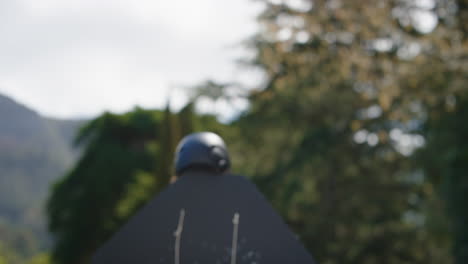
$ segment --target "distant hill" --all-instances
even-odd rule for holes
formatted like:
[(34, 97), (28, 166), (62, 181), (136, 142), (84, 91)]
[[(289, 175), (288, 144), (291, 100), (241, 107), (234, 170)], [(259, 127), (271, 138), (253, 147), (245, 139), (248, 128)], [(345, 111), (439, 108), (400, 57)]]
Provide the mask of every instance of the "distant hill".
[(48, 190), (52, 182), (65, 173), (75, 160), (78, 152), (71, 147), (72, 140), (79, 127), (85, 122), (81, 120), (60, 120), (42, 117), (36, 112), (6, 96), (0, 94), (0, 232), (0, 242), (8, 237), (15, 239), (13, 234), (5, 234), (6, 230), (22, 230), (22, 232), (31, 232), (32, 236), (44, 240), (46, 229), (46, 223), (43, 209)]

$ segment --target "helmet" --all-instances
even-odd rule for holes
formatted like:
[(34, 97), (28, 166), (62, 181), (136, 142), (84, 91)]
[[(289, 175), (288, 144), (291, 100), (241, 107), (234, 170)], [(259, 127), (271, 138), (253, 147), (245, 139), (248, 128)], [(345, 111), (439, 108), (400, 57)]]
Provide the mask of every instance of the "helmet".
[(191, 134), (183, 138), (177, 147), (175, 161), (175, 165), (176, 175), (180, 176), (184, 171), (190, 168), (204, 168), (214, 170), (218, 172), (225, 172), (230, 166), (230, 161), (228, 152), (225, 144), (222, 138), (216, 134), (211, 132), (200, 132)]

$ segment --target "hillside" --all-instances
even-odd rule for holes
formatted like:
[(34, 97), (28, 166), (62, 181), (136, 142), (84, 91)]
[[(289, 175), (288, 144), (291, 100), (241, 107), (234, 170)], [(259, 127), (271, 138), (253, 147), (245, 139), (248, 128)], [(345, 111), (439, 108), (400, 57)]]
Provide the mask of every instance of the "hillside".
[[(50, 184), (67, 170), (73, 162), (77, 154), (71, 147), (71, 141), (75, 132), (84, 121), (60, 120), (45, 118), (27, 107), (5, 96), (0, 95), (0, 228), (0, 241), (17, 244), (18, 237), (16, 233), (29, 233), (30, 238), (24, 239), (44, 241), (46, 228), (43, 207)], [(36, 246), (32, 245), (25, 246), (24, 252), (31, 250)], [(29, 244), (34, 243), (26, 240), (24, 243)], [(11, 230), (21, 230), (17, 232)]]

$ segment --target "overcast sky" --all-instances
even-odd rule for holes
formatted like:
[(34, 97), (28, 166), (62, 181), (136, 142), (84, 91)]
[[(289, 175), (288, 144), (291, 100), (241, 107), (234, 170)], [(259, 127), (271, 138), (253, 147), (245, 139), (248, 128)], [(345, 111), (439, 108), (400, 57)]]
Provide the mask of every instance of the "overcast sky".
[(193, 85), (208, 78), (223, 80), (237, 79), (244, 73), (234, 63), (244, 52), (239, 43), (256, 31), (255, 17), (262, 7), (247, 0), (224, 1), (216, 0), (97, 0), (0, 0), (0, 92), (26, 104), (44, 115), (63, 118), (95, 116), (105, 110), (121, 112), (139, 105), (143, 107), (162, 108), (171, 93), (175, 105), (183, 103), (184, 98), (176, 88)]

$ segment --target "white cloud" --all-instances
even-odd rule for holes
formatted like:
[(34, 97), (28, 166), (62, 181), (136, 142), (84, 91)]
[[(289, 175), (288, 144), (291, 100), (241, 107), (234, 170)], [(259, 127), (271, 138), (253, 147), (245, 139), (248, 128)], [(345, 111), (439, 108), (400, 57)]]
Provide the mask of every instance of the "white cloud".
[[(255, 31), (254, 17), (260, 6), (253, 6), (249, 0), (233, 1), (228, 2), (212, 0), (186, 1), (176, 0), (169, 1), (93, 0), (11, 0), (0, 3), (0, 83), (0, 91), (12, 96), (47, 115), (65, 117), (94, 115), (105, 110), (120, 111), (128, 110), (137, 104), (146, 107), (163, 107), (172, 87), (192, 85), (206, 78), (229, 79), (239, 74), (234, 62), (244, 51), (239, 48), (231, 48)], [(172, 92), (176, 106), (185, 100), (180, 92)]]

